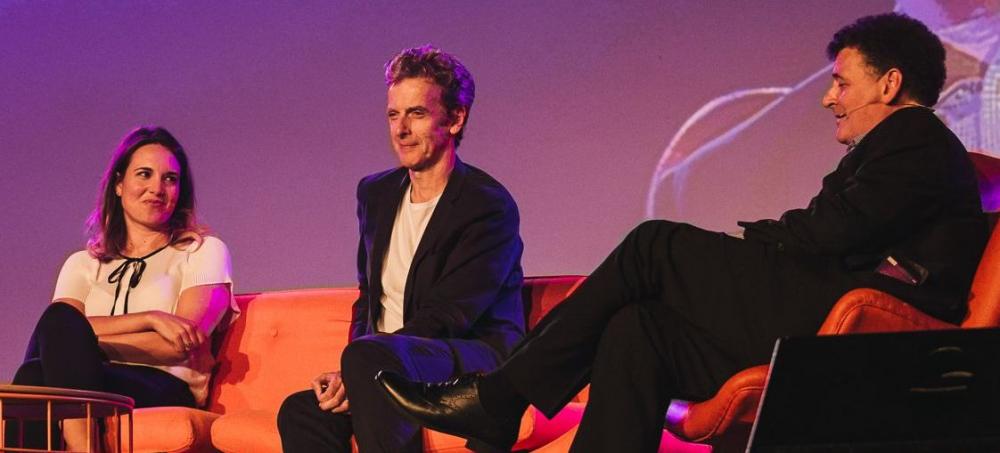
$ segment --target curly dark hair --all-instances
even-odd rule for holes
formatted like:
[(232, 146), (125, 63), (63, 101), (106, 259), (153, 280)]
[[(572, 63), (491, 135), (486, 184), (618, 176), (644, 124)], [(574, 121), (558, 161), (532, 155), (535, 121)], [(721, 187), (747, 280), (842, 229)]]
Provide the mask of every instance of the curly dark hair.
[(412, 78), (426, 78), (432, 80), (443, 89), (442, 101), (449, 114), (460, 108), (464, 108), (466, 113), (465, 123), (455, 138), (456, 146), (461, 142), (475, 96), (475, 85), (472, 75), (460, 61), (452, 55), (442, 51), (433, 45), (428, 44), (423, 46), (406, 49), (397, 54), (385, 64), (385, 85), (390, 86), (402, 80)]
[(937, 102), (946, 77), (945, 60), (945, 50), (939, 38), (921, 22), (904, 14), (890, 13), (863, 17), (836, 32), (827, 47), (826, 54), (831, 61), (835, 59), (838, 53), (845, 48), (855, 48), (863, 54), (866, 62), (879, 76), (896, 67), (904, 76), (900, 92), (908, 95), (923, 105), (932, 106)]

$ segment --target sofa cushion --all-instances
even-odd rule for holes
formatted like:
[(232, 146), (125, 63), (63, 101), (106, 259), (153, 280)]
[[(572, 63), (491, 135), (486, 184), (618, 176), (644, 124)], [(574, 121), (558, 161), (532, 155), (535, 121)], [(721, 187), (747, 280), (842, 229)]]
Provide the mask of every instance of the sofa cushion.
[[(209, 410), (225, 414), (211, 427), (212, 442), (219, 450), (233, 452), (280, 452), (280, 440), (276, 425), (276, 414), (285, 397), (295, 392), (307, 389), (310, 381), (319, 373), (339, 369), (341, 353), (347, 343), (352, 306), (358, 295), (357, 289), (337, 288), (270, 292), (236, 296), (243, 314), (230, 329), (221, 346), (219, 365), (209, 394)], [(523, 288), (527, 326), (531, 327), (583, 281), (580, 276), (528, 277)], [(519, 449), (545, 444), (573, 425), (580, 418), (581, 406), (573, 406), (550, 421), (533, 409), (526, 412), (521, 427)], [(437, 452), (464, 451), (465, 439), (425, 430), (425, 450)]]
[[(281, 444), (276, 422), (276, 413), (262, 410), (250, 410), (227, 414), (219, 418), (213, 425), (211, 431), (212, 441), (216, 449), (229, 453), (274, 453), (281, 452)], [(465, 440), (460, 438), (436, 432), (425, 431), (424, 443), (426, 452), (440, 452), (469, 451), (464, 448)], [(358, 451), (354, 445), (354, 451)]]
[(211, 431), (213, 445), (218, 449), (224, 452), (257, 453), (272, 453), (281, 451), (281, 445), (277, 425), (275, 412), (260, 410), (248, 410), (227, 414), (219, 418), (213, 425)]
[[(264, 410), (248, 410), (234, 412), (221, 416), (211, 427), (212, 443), (219, 451), (237, 453), (275, 453), (281, 451), (280, 435), (277, 428), (276, 413)], [(523, 416), (519, 434), (518, 448), (528, 448), (545, 444), (576, 424), (565, 417), (558, 416), (551, 421), (545, 419), (541, 413), (532, 408)], [(429, 452), (467, 452), (465, 439), (434, 431), (424, 430), (424, 451)], [(571, 403), (572, 411), (582, 411), (582, 405)], [(573, 419), (577, 421), (580, 416), (576, 415)], [(541, 418), (541, 423), (536, 422), (536, 418)]]
[[(156, 408), (135, 409), (133, 426), (135, 441), (133, 446), (135, 452), (214, 452), (209, 435), (211, 425), (220, 415), (197, 409), (182, 407), (154, 407)], [(127, 449), (129, 438), (127, 417), (123, 417), (122, 444)]]

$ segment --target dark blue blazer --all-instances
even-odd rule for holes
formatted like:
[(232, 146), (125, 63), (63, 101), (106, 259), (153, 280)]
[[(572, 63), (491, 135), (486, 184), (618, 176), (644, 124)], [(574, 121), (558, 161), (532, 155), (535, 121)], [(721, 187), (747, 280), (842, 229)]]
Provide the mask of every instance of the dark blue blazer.
[[(522, 271), (520, 263), (523, 247), (519, 234), (519, 214), (514, 200), (502, 185), (486, 173), (458, 160), (416, 250), (407, 278), (404, 294), (404, 326), (394, 333), (449, 341), (461, 361), (463, 348), (481, 349), (484, 342), (504, 358), (524, 336), (525, 310), (521, 299)], [(408, 172), (404, 167), (366, 176), (359, 183), (357, 192), (360, 235), (358, 254), (358, 276), (360, 295), (353, 307), (351, 339), (374, 333), (381, 310), (381, 273), (397, 210), (409, 181)]]

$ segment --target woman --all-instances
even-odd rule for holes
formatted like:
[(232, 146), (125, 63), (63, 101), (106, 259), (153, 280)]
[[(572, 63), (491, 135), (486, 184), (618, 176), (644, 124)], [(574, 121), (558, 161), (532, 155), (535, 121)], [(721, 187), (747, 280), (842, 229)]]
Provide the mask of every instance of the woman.
[[(204, 229), (196, 223), (193, 181), (185, 152), (176, 139), (162, 127), (141, 127), (128, 134), (117, 148), (105, 173), (98, 203), (88, 222), (90, 237), (86, 249), (69, 256), (59, 275), (52, 304), (45, 310), (31, 338), (24, 363), (17, 372), (13, 383), (114, 392), (134, 398), (137, 407), (164, 406), (197, 406), (205, 403), (210, 372), (214, 364), (209, 337), (229, 310), (238, 311), (233, 300), (229, 253), (223, 241), (203, 234)], [(62, 434), (71, 450), (86, 450), (85, 420), (65, 420)], [(26, 427), (25, 440), (44, 442), (44, 426)]]

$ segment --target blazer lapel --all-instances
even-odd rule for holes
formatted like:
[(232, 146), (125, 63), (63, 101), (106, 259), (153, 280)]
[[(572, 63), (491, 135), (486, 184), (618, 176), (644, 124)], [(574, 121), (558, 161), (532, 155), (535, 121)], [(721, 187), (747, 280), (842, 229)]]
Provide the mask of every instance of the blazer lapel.
[(430, 219), (416, 250), (408, 273), (404, 297), (404, 319), (408, 318), (408, 314), (411, 310), (411, 302), (414, 284), (413, 275), (424, 257), (433, 250), (438, 241), (447, 233), (452, 210), (455, 203), (459, 198), (468, 168), (462, 161), (456, 158), (456, 164), (451, 174), (447, 185)]
[(370, 308), (379, 305), (382, 293), (381, 278), (385, 255), (388, 249), (396, 215), (409, 180), (407, 171), (403, 168), (396, 182), (388, 185), (386, 191), (380, 195), (380, 199), (376, 202), (377, 210), (373, 244), (369, 259), (368, 277), (370, 293), (373, 297), (370, 301)]

